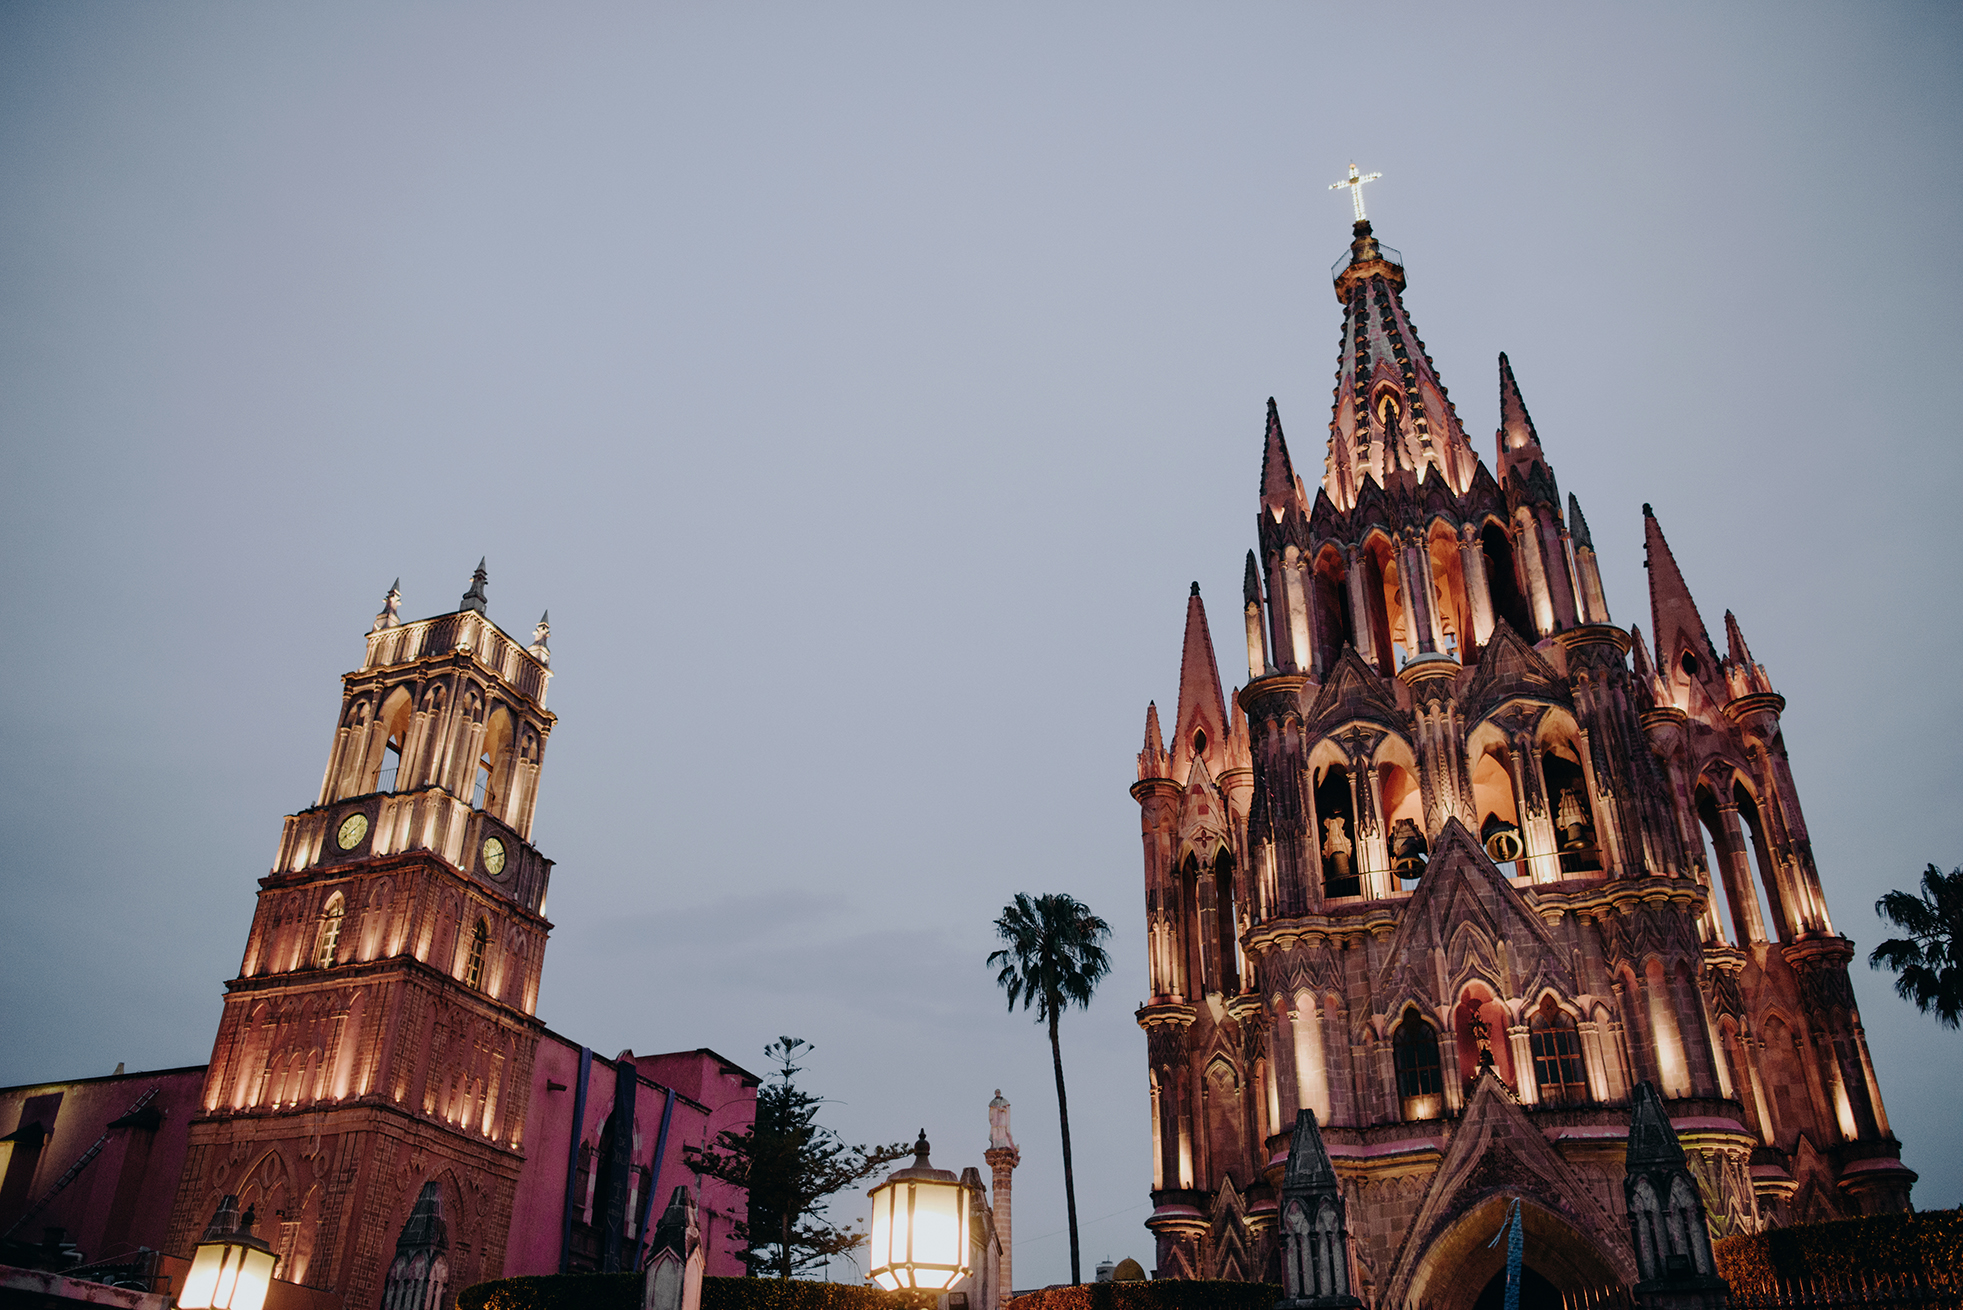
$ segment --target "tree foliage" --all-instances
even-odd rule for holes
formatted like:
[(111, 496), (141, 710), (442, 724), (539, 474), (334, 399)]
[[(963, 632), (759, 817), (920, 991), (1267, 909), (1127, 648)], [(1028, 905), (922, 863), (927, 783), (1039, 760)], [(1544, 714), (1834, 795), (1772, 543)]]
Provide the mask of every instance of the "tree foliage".
[(1087, 1008), (1099, 981), (1109, 972), (1110, 960), (1101, 943), (1110, 935), (1110, 926), (1067, 893), (1031, 897), (1019, 892), (994, 925), (1005, 946), (989, 955), (987, 964), (999, 967), (997, 982), (1007, 992), (1009, 1010), (1035, 1008), (1037, 1021), (1047, 1023), (1058, 1099), (1073, 1284), (1081, 1283), (1081, 1264), (1067, 1104), (1057, 1019), (1071, 1004)]
[(1869, 963), (1874, 968), (1886, 967), (1896, 973), (1895, 991), (1925, 1013), (1933, 1010), (1940, 1025), (1956, 1030), (1963, 1021), (1963, 868), (1944, 874), (1932, 863), (1923, 874), (1921, 896), (1895, 889), (1876, 902), (1877, 915), (1909, 935), (1884, 941), (1872, 950)]
[(912, 1153), (901, 1143), (879, 1146), (848, 1145), (815, 1121), (823, 1100), (797, 1086), (798, 1061), (816, 1049), (801, 1039), (784, 1036), (765, 1047), (765, 1055), (778, 1066), (776, 1075), (759, 1090), (754, 1125), (743, 1131), (723, 1130), (707, 1148), (687, 1148), (684, 1155), (693, 1171), (747, 1189), (747, 1218), (735, 1226), (735, 1237), (747, 1246), (741, 1257), (753, 1276), (772, 1273), (785, 1280), (863, 1243), (865, 1234), (826, 1221), (829, 1198), (880, 1171), (886, 1165)]

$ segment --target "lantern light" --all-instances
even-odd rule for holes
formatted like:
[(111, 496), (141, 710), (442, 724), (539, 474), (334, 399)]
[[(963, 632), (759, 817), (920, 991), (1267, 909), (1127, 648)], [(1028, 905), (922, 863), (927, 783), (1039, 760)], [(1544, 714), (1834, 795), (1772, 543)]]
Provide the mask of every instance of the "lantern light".
[(255, 1211), (249, 1208), (242, 1217), (237, 1208), (237, 1195), (226, 1195), (197, 1246), (177, 1304), (179, 1310), (262, 1310), (278, 1258), (264, 1241), (252, 1233)]
[(933, 1168), (929, 1161), (929, 1144), (922, 1129), (914, 1148), (914, 1164), (896, 1171), (868, 1193), (872, 1200), (869, 1277), (883, 1289), (947, 1290), (971, 1272), (970, 1231), (971, 1206), (968, 1191), (953, 1172)]

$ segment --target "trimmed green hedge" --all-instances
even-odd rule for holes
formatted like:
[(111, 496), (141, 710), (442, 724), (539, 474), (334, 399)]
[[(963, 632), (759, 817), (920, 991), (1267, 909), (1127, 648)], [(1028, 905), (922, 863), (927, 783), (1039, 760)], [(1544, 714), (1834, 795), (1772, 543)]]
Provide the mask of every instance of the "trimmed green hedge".
[(1147, 1282), (1097, 1283), (1043, 1289), (1014, 1298), (1009, 1304), (1011, 1310), (1271, 1310), (1284, 1293), (1280, 1285), (1216, 1280), (1159, 1280)]
[[(456, 1310), (639, 1310), (643, 1279), (637, 1272), (519, 1277), (478, 1283), (459, 1293)], [(863, 1285), (769, 1278), (704, 1277), (701, 1310), (909, 1310), (912, 1298)]]
[(1930, 1288), (1963, 1288), (1963, 1210), (1941, 1210), (1909, 1214), (1880, 1215), (1731, 1236), (1716, 1242), (1714, 1252), (1719, 1271), (1735, 1294), (1770, 1295), (1782, 1284), (1828, 1283), (1864, 1279), (1918, 1280)]

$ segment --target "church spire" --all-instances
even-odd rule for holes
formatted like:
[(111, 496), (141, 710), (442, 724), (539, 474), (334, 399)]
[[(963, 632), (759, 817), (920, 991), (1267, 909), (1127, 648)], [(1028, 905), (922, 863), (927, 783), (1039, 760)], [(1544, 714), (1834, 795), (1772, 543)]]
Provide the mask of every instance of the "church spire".
[(1725, 665), (1728, 686), (1733, 699), (1749, 695), (1773, 692), (1773, 688), (1763, 667), (1753, 659), (1734, 614), (1728, 609), (1724, 616), (1728, 645), (1728, 654)]
[(1711, 699), (1722, 700), (1721, 695), (1709, 690), (1718, 658), (1684, 578), (1650, 505), (1645, 503), (1645, 564), (1649, 578), (1656, 659), (1662, 678), (1672, 684), (1686, 684), (1704, 688)]
[(1509, 463), (1509, 452), (1530, 446), (1539, 457), (1540, 447), (1536, 431), (1505, 352), (1499, 354), (1501, 422), (1498, 432), (1499, 456), (1503, 467)]
[(1205, 762), (1210, 773), (1218, 775), (1226, 746), (1227, 728), (1223, 690), (1197, 581), (1193, 583), (1189, 595), (1181, 664), (1180, 689), (1171, 752), (1172, 778), (1183, 782), (1196, 756)]
[(1265, 441), (1261, 475), (1261, 507), (1278, 522), (1289, 507), (1307, 508), (1301, 484), (1292, 467), (1292, 462), (1286, 445), (1275, 399), (1268, 398)]
[(1468, 490), (1478, 463), (1440, 377), (1400, 300), (1406, 282), (1400, 253), (1377, 242), (1367, 221), (1358, 221), (1348, 257), (1335, 271), (1336, 293), (1345, 310), (1324, 485), (1335, 507), (1345, 512), (1354, 507), (1369, 480), (1385, 485), (1442, 476), (1455, 496)]
[(1138, 777), (1140, 781), (1150, 778), (1169, 778), (1171, 774), (1168, 754), (1164, 746), (1159, 718), (1155, 702), (1148, 702), (1143, 747), (1138, 756)]

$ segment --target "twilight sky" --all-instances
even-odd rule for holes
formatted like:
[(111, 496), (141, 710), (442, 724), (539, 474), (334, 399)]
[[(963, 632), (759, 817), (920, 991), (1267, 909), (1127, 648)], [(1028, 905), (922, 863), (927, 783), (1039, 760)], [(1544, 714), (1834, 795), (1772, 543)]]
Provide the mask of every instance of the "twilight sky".
[[(518, 636), (552, 610), (556, 713), (534, 837), (556, 866), (541, 1018), (603, 1054), (710, 1046), (754, 1069), (780, 1032), (816, 1042), (805, 1078), (852, 1141), (931, 1135), (939, 1166), (980, 1165), (993, 1089), (1016, 1105), (1018, 1287), (1068, 1277), (1054, 1099), (1042, 1031), (1005, 1009), (984, 962), (992, 918), (1015, 891), (1071, 891), (1115, 924), (1115, 974), (1064, 1026), (1085, 1254), (1149, 1264), (1142, 897), (1133, 766), (1148, 698), (1171, 712), (1187, 583), (1202, 583), (1226, 675), (1244, 680), (1234, 611), (1253, 529), (1264, 401), (1276, 396), (1299, 468), (1321, 468), (1340, 315), (1326, 272), (1348, 241), (1347, 161), (1386, 174), (1367, 194), (1378, 234), (1408, 258), (1407, 304), (1483, 456), (1497, 424), (1496, 353), (1508, 351), (1556, 473), (1589, 514), (1615, 619), (1650, 629), (1639, 505), (1652, 502), (1713, 631), (1729, 606), (1789, 703), (1784, 727), (1836, 924), (1867, 954), (1881, 892), (1963, 862), (1957, 424), (1963, 13), (1950, 5), (292, 5), (9, 3), (0, 12), (0, 595), (9, 624), (0, 690), (0, 1084), (204, 1062), (282, 816), (316, 800), (345, 672), (394, 577), (408, 618), (452, 609), (485, 554), (492, 617)], [(1963, 1203), (1963, 1039), (1914, 1012), (1862, 963), (1853, 972), (1887, 1104), (1924, 1208)]]

